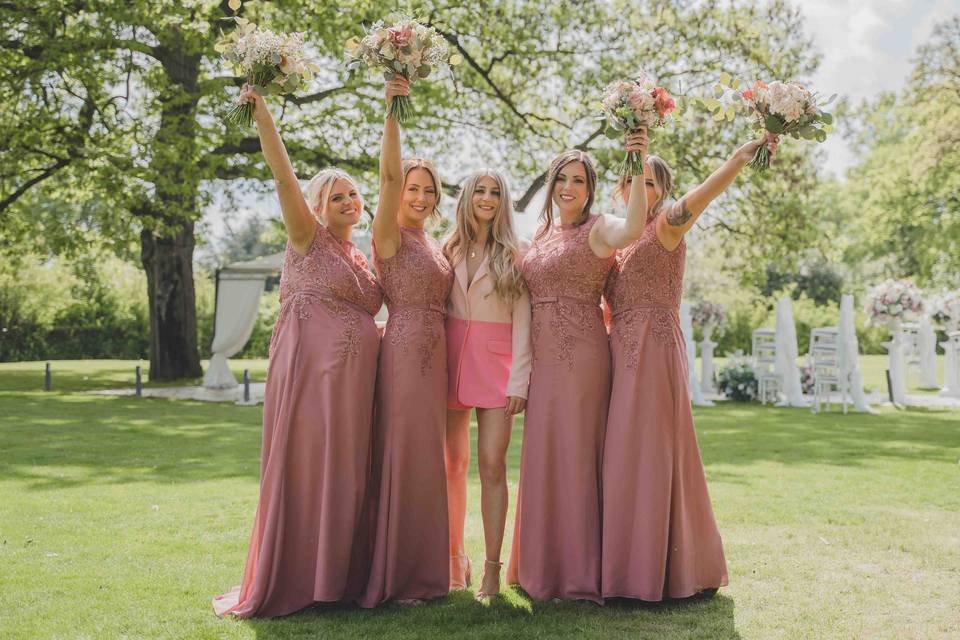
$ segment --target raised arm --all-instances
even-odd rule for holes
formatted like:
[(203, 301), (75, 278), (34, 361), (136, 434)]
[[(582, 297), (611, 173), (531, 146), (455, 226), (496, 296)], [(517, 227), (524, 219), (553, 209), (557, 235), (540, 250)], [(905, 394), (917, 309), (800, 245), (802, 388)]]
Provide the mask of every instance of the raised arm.
[(671, 250), (678, 246), (684, 234), (690, 229), (707, 206), (728, 187), (743, 168), (752, 158), (761, 144), (767, 144), (772, 156), (776, 151), (779, 141), (778, 136), (768, 133), (764, 137), (748, 142), (737, 149), (731, 157), (708, 177), (704, 182), (687, 193), (663, 213), (657, 221), (657, 235), (664, 247)]
[[(642, 234), (646, 224), (647, 204), (645, 184), (641, 174), (637, 179), (632, 180), (627, 209), (626, 217), (622, 219), (614, 216), (604, 215), (593, 228), (590, 239), (591, 248), (597, 256), (605, 258), (610, 256), (615, 250), (624, 248), (639, 238)], [(638, 132), (628, 134), (625, 151), (638, 153), (645, 162), (648, 140), (648, 134), (646, 128)]]
[[(385, 121), (380, 158), (380, 189), (378, 202), (372, 227), (377, 254), (380, 258), (387, 259), (396, 254), (399, 249), (401, 240), (398, 213), (402, 195), (403, 181), (400, 129), (398, 122), (393, 117), (387, 117)], [(386, 83), (386, 99), (388, 104), (396, 95), (409, 95), (409, 82), (398, 74), (395, 79)]]
[(305, 254), (313, 240), (317, 223), (308, 206), (281, 138), (272, 117), (262, 96), (249, 85), (244, 85), (240, 98), (240, 102), (248, 102), (254, 105), (253, 113), (259, 135), (262, 150), (266, 161), (273, 175), (280, 203), (283, 220), (289, 240), (296, 251), (301, 254)]

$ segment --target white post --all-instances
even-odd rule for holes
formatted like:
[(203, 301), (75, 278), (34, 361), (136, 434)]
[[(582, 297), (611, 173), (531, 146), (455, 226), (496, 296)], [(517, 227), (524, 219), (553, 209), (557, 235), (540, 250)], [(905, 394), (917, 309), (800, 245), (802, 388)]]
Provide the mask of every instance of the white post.
[(921, 381), (920, 388), (927, 390), (940, 389), (937, 379), (936, 344), (936, 335), (930, 317), (925, 315), (920, 322), (918, 336), (919, 364)]
[(699, 382), (697, 378), (695, 369), (696, 353), (696, 343), (693, 337), (692, 321), (690, 305), (687, 303), (680, 304), (680, 317), (681, 329), (684, 337), (686, 350), (688, 369), (688, 388), (691, 398), (692, 403), (696, 406), (714, 406), (714, 402), (705, 399)]
[(955, 336), (960, 336), (960, 331), (948, 331), (948, 340), (939, 344), (945, 349), (945, 383), (943, 388), (938, 394), (943, 397), (960, 398), (960, 352), (958, 352), (958, 345), (960, 342)]
[(714, 382), (714, 364), (713, 359), (714, 349), (717, 343), (712, 341), (711, 338), (713, 327), (709, 324), (703, 327), (703, 339), (700, 344), (701, 346), (701, 388), (704, 393), (716, 393), (716, 388)]
[(906, 400), (906, 384), (902, 344), (899, 319), (892, 319), (889, 323), (892, 336), (891, 341), (881, 343), (888, 351), (888, 368), (890, 375), (894, 403), (904, 405)]

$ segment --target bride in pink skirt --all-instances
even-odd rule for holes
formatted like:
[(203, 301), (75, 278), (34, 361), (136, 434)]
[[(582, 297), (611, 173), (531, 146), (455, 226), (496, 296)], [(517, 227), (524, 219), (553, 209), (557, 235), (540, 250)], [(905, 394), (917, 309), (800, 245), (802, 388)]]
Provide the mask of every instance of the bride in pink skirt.
[(630, 205), (643, 188), (647, 205), (646, 227), (638, 241), (621, 251), (604, 293), (612, 313), (611, 343), (613, 380), (603, 458), (602, 596), (658, 601), (664, 598), (683, 598), (726, 585), (728, 578), (721, 540), (711, 507), (694, 428), (688, 388), (687, 363), (678, 315), (682, 291), (685, 251), (684, 235), (711, 201), (724, 191), (763, 143), (775, 152), (777, 139), (771, 136), (745, 144), (703, 183), (670, 206), (662, 206), (674, 183), (669, 166), (657, 156), (647, 156), (643, 176), (621, 179), (617, 190)]
[[(533, 600), (578, 599), (601, 602), (600, 585), (601, 523), (600, 468), (610, 387), (610, 356), (607, 336), (599, 304), (607, 275), (614, 262), (614, 251), (635, 241), (644, 229), (645, 195), (641, 190), (628, 208), (627, 219), (591, 214), (597, 177), (590, 157), (582, 151), (567, 151), (552, 162), (547, 180), (547, 197), (542, 214), (543, 223), (523, 261), (522, 270), (531, 297), (533, 361), (523, 433), (517, 512), (507, 582), (520, 585)], [(632, 139), (629, 150), (642, 151), (646, 146), (645, 131)], [(559, 225), (553, 219), (554, 205), (559, 209)]]
[(350, 241), (352, 226), (359, 221), (363, 208), (355, 183), (342, 170), (325, 169), (311, 180), (305, 200), (281, 140), (262, 97), (246, 86), (240, 98), (253, 104), (263, 152), (275, 179), (288, 239), (280, 287), (281, 307), (270, 346), (270, 358), (264, 403), (260, 495), (241, 586), (213, 600), (215, 613), (245, 618), (282, 616), (319, 602), (355, 601), (365, 586), (370, 556), (367, 540), (366, 499), (379, 337), (373, 317), (381, 306), (382, 293), (362, 254)]

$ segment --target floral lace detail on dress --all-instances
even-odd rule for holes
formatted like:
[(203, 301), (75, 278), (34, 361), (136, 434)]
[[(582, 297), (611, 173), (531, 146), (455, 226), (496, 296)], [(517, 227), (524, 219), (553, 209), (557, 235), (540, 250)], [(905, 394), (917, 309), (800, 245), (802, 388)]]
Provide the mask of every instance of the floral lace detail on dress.
[(640, 323), (649, 323), (653, 337), (658, 343), (670, 347), (676, 346), (676, 328), (678, 324), (678, 310), (682, 295), (686, 245), (683, 239), (675, 250), (669, 251), (663, 247), (656, 235), (656, 218), (652, 218), (647, 224), (641, 238), (618, 254), (617, 262), (608, 279), (604, 294), (614, 316), (612, 331), (617, 333), (619, 341), (626, 349), (628, 366), (635, 367), (639, 342)]
[[(533, 357), (535, 362), (542, 358), (539, 337), (544, 329), (544, 317), (549, 317), (549, 330), (556, 338), (558, 361), (563, 362), (572, 370), (574, 366), (575, 339), (578, 331), (588, 331), (591, 324), (596, 323), (602, 328), (602, 317), (599, 307), (599, 302), (607, 275), (615, 260), (613, 256), (607, 259), (596, 257), (589, 245), (589, 233), (599, 216), (594, 216), (578, 227), (564, 225), (552, 227), (546, 236), (535, 240), (523, 260), (522, 270), (533, 304), (531, 331), (534, 346)], [(543, 305), (555, 307), (548, 311)]]
[(322, 304), (343, 323), (341, 337), (344, 343), (338, 354), (343, 358), (359, 355), (360, 334), (359, 327), (365, 316), (375, 316), (382, 303), (382, 292), (362, 253), (351, 243), (340, 240), (334, 236), (323, 226), (318, 226), (312, 243), (306, 254), (301, 256), (288, 245), (285, 256), (280, 286), (281, 312), (272, 334), (269, 353), (273, 354), (281, 318), (292, 311), (302, 320), (311, 319), (313, 305)]
[(444, 338), (443, 314), (454, 277), (453, 269), (443, 255), (438, 243), (421, 230), (401, 227), (401, 244), (395, 255), (385, 260), (378, 257), (374, 248), (375, 265), (380, 276), (390, 314), (384, 336), (392, 346), (399, 347), (406, 353), (411, 350), (415, 351), (419, 360), (421, 374), (425, 375), (432, 367), (434, 352)]
[(641, 324), (648, 324), (650, 332), (658, 343), (668, 347), (675, 347), (677, 343), (675, 330), (679, 323), (678, 313), (673, 310), (654, 306), (639, 306), (621, 313), (617, 316), (612, 329), (624, 353), (628, 369), (635, 369), (638, 363), (642, 331)]

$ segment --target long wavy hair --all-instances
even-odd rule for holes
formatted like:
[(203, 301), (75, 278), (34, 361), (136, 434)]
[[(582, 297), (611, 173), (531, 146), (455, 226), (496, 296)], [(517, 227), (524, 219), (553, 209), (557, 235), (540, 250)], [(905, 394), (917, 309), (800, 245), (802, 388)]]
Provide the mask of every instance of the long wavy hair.
[(433, 181), (437, 197), (434, 209), (431, 213), (429, 219), (431, 223), (436, 224), (440, 222), (442, 215), (439, 207), (442, 196), (442, 182), (435, 166), (431, 161), (418, 157), (403, 159), (402, 166), (403, 183), (405, 187), (407, 177), (412, 170), (419, 168), (426, 170), (430, 175)]
[[(328, 167), (323, 169), (311, 178), (306, 189), (306, 199), (311, 212), (318, 223), (325, 224), (322, 215), (326, 208), (327, 202), (333, 186), (338, 179), (344, 179), (351, 183), (359, 194), (359, 188), (356, 182), (351, 176), (341, 169), (333, 167)], [(361, 204), (360, 209), (362, 214), (364, 208), (364, 203), (361, 195), (360, 198)]]
[(587, 221), (595, 198), (597, 179), (597, 175), (594, 162), (590, 155), (583, 151), (577, 150), (568, 150), (555, 157), (551, 163), (546, 181), (547, 188), (546, 195), (539, 219), (543, 224), (536, 237), (539, 238), (547, 234), (553, 225), (553, 192), (561, 170), (570, 163), (578, 161), (584, 165), (587, 180), (588, 194), (580, 218), (573, 223), (576, 227)]
[(473, 196), (479, 182), (485, 176), (494, 180), (500, 192), (499, 206), (489, 226), (485, 246), (489, 261), (489, 271), (493, 280), (495, 293), (505, 302), (511, 302), (522, 294), (524, 285), (519, 264), (520, 260), (519, 244), (513, 225), (513, 206), (507, 183), (502, 174), (494, 170), (484, 169), (473, 173), (467, 177), (458, 196), (454, 229), (442, 247), (444, 254), (453, 265), (465, 259), (469, 247), (478, 239), (480, 228), (473, 202)]
[[(648, 203), (648, 218), (655, 217), (659, 212), (664, 202), (670, 195), (674, 186), (674, 179), (672, 170), (668, 163), (657, 155), (647, 155), (646, 161), (652, 171), (659, 198), (653, 203)], [(620, 176), (615, 189), (615, 195), (625, 203), (628, 201), (630, 180), (630, 176)]]

